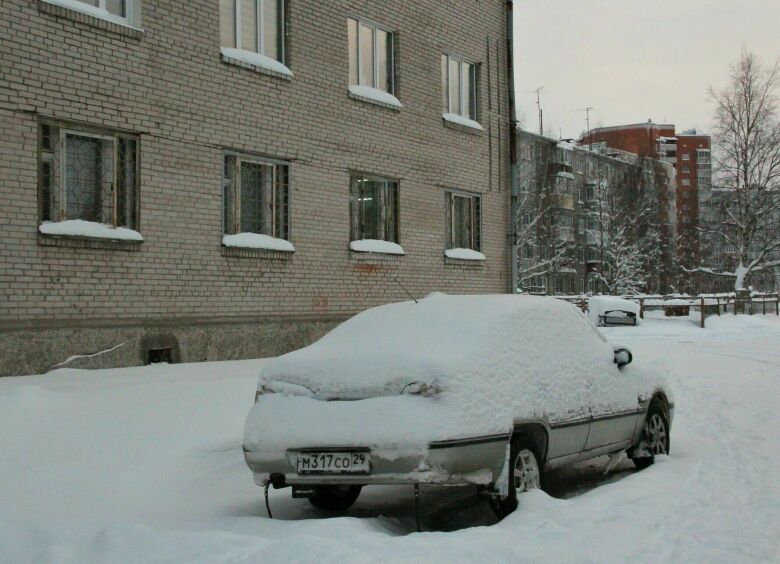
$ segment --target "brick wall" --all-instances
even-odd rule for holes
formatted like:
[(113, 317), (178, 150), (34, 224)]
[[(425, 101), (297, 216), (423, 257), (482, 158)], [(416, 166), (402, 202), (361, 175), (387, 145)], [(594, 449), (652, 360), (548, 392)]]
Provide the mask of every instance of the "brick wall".
[[(115, 331), (125, 326), (140, 344), (138, 327), (155, 330), (161, 323), (191, 331), (194, 326), (263, 324), (300, 320), (301, 324), (339, 320), (372, 305), (408, 299), (396, 279), (417, 296), (436, 290), (458, 293), (506, 292), (509, 288), (508, 217), (508, 113), (504, 2), (467, 0), (436, 2), (421, 0), (289, 1), (290, 67), (294, 75), (291, 81), (221, 61), (218, 1), (167, 2), (142, 1), (142, 34), (32, 0), (5, 0), (0, 6), (0, 336), (0, 375), (40, 371), (70, 355), (89, 353), (68, 328), (92, 331), (91, 349), (109, 348), (123, 337)], [(134, 250), (43, 245), (37, 233), (37, 123), (44, 117), (130, 131), (140, 134), (140, 226), (145, 241)], [(297, 251), (286, 259), (269, 253), (226, 253), (221, 246), (221, 172), (225, 148), (290, 160), (292, 241)], [(349, 176), (351, 169), (400, 179), (400, 241), (406, 257), (364, 256), (349, 252)], [(361, 15), (397, 31), (397, 96), (405, 107), (397, 111), (348, 97), (347, 15)], [(444, 259), (444, 189), (448, 187), (482, 193), (484, 264), (448, 262)], [(456, 52), (480, 63), (478, 113), (484, 133), (446, 127), (442, 120), (440, 58), (443, 51)], [(225, 358), (215, 349), (208, 357), (182, 346), (182, 360)], [(248, 342), (246, 347), (231, 347), (232, 359), (265, 350)], [(126, 357), (105, 357), (105, 365), (139, 363), (136, 353)], [(36, 346), (22, 351), (8, 343), (24, 342), (21, 335), (35, 335)], [(304, 344), (296, 337), (288, 346)]]

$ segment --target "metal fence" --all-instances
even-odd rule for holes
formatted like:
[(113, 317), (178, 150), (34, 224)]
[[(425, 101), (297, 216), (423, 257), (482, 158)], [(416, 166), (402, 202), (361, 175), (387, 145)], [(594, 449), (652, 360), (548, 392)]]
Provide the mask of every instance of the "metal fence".
[[(704, 328), (706, 318), (713, 315), (738, 314), (771, 314), (780, 315), (780, 301), (778, 293), (755, 293), (742, 296), (734, 293), (725, 293), (721, 294), (704, 294), (695, 296), (681, 295), (633, 295), (615, 296), (638, 303), (640, 310), (639, 317), (644, 318), (645, 312), (663, 310), (667, 316), (690, 316), (691, 311), (698, 314), (699, 327)], [(589, 296), (585, 295), (577, 296), (552, 296), (558, 299), (568, 302), (578, 307), (585, 313), (588, 309), (588, 302)]]

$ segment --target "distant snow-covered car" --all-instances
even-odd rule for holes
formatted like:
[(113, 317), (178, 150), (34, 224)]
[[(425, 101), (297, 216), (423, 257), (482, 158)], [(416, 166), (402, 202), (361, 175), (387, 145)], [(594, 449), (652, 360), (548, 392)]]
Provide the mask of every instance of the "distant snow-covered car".
[(342, 511), (355, 502), (363, 486), (377, 484), (444, 485), (477, 484), (490, 495), (495, 512), (503, 516), (516, 508), (516, 493), (539, 487), (542, 471), (600, 455), (626, 452), (640, 468), (653, 463), (654, 456), (667, 453), (674, 406), (672, 397), (661, 376), (639, 366), (623, 367), (632, 361), (629, 350), (615, 350), (577, 308), (552, 298), (506, 295), (458, 296), (434, 294), (417, 302), (404, 302), (370, 309), (350, 319), (310, 346), (269, 361), (261, 372), (254, 405), (245, 423), (244, 456), (258, 486), (292, 487), (293, 497), (307, 497), (315, 507)]
[(591, 321), (598, 326), (629, 325), (637, 325), (637, 321), (640, 313), (640, 306), (635, 302), (622, 298), (611, 296), (593, 296), (588, 299), (588, 311)]

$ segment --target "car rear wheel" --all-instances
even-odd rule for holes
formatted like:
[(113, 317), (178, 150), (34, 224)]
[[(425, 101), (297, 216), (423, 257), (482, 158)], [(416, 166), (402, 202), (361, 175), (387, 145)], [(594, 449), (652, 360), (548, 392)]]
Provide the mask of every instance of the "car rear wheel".
[(348, 485), (322, 485), (314, 487), (314, 493), (307, 498), (313, 506), (328, 511), (344, 511), (353, 505), (359, 496), (362, 486)]
[(646, 468), (653, 464), (656, 455), (668, 454), (669, 450), (669, 431), (668, 420), (662, 407), (658, 402), (653, 402), (648, 410), (642, 432), (642, 435), (639, 443), (632, 451), (631, 457), (637, 468), (642, 469)]
[(541, 485), (541, 470), (538, 456), (532, 446), (526, 442), (520, 442), (510, 449), (510, 469), (508, 480), (506, 497), (497, 493), (491, 497), (491, 505), (497, 516), (501, 519), (513, 512), (518, 506), (517, 495), (533, 489), (539, 489)]

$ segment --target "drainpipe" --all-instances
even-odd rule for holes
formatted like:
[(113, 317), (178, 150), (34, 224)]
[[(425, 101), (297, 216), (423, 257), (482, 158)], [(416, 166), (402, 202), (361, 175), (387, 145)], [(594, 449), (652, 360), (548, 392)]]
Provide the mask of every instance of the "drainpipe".
[(513, 66), (513, 0), (506, 0), (506, 50), (510, 127), (509, 135), (510, 167), (510, 194), (509, 241), (511, 252), (511, 293), (517, 293), (518, 279), (518, 267), (517, 260), (518, 252), (517, 229), (516, 220), (518, 196), (518, 188), (517, 139), (517, 124)]

